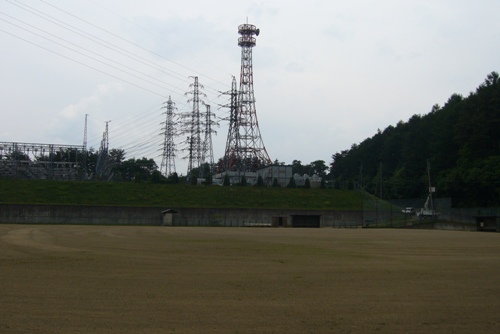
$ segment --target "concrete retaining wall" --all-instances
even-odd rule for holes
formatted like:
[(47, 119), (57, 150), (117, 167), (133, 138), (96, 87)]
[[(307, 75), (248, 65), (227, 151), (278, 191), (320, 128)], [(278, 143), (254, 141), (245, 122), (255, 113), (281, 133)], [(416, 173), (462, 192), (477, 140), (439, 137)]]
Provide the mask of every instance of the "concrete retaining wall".
[[(294, 217), (314, 216), (319, 217), (320, 227), (361, 227), (370, 225), (370, 213), (358, 211), (293, 210), (265, 209), (224, 209), (190, 208), (150, 207), (87, 206), (69, 205), (38, 205), (16, 204), (0, 204), (0, 223), (29, 224), (72, 224), (105, 225), (159, 225), (182, 226), (213, 226), (242, 227), (246, 226), (265, 227), (277, 226), (280, 221), (285, 228), (293, 225)], [(477, 230), (476, 224), (453, 223), (428, 223), (411, 225), (406, 228), (436, 229), (449, 230)], [(161, 212), (173, 212), (167, 217)], [(382, 218), (379, 212), (378, 219)]]
[(125, 225), (160, 225), (162, 221), (161, 209), (152, 207), (124, 207), (102, 206), (79, 206), (57, 205), (30, 205), (0, 204), (0, 223), (32, 224), (79, 224), (112, 225), (120, 224)]
[[(320, 227), (361, 227), (362, 221), (362, 212), (350, 211), (285, 210), (257, 209), (224, 209), (190, 208), (146, 207), (89, 206), (0, 204), (0, 223), (31, 224), (84, 224), (107, 225), (158, 225), (187, 226), (272, 226), (277, 220), (272, 218), (283, 217), (282, 221), (286, 222), (283, 226), (291, 226), (294, 215), (309, 215), (320, 216)], [(171, 224), (161, 213), (167, 209), (171, 209), (176, 212), (172, 214)]]
[(405, 227), (407, 228), (414, 229), (432, 229), (445, 230), (466, 231), (476, 231), (477, 229), (476, 225), (474, 224), (470, 224), (451, 222), (447, 223), (443, 222), (432, 222), (428, 223), (424, 223), (416, 224), (409, 226)]

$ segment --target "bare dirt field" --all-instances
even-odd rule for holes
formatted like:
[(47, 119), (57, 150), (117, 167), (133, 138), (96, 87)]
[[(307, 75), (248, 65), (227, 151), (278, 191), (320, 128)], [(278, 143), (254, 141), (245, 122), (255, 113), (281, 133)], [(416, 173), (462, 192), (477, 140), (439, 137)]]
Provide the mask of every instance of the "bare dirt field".
[(423, 230), (339, 229), (203, 228), (113, 226), (0, 225), (0, 333), (374, 333), (500, 333), (500, 233), (459, 232)]

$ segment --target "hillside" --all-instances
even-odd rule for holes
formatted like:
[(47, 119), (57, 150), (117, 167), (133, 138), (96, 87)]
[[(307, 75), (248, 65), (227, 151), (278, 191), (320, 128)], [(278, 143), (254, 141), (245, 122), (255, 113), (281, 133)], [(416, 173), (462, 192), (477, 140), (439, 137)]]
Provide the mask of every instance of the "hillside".
[(338, 210), (362, 210), (362, 200), (359, 192), (328, 189), (238, 187), (174, 185), (127, 182), (91, 182), (69, 181), (19, 180), (0, 179), (0, 203), (23, 204), (68, 204), (91, 205), (192, 207), (233, 208), (256, 208)]
[(500, 82), (498, 73), (492, 72), (480, 86), (466, 98), (454, 93), (443, 106), (435, 105), (430, 113), (423, 115), (415, 115), (406, 122), (401, 121), (395, 126), (390, 126), (358, 144), (353, 144), (351, 148), (332, 155), (331, 177), (337, 182), (355, 181), (362, 184), (366, 190), (386, 198), (413, 198), (422, 197), (428, 190), (427, 169), (427, 161), (431, 165), (431, 184), (436, 187), (436, 197), (451, 197), (454, 206), (500, 206)]

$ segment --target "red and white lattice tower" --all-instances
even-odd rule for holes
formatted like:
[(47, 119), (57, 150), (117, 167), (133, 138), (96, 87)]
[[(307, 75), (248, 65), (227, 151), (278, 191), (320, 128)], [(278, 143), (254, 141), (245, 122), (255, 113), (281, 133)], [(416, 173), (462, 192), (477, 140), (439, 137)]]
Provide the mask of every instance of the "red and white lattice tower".
[(247, 23), (239, 26), (238, 31), (241, 36), (238, 40), (238, 45), (242, 48), (241, 57), (240, 86), (238, 93), (236, 109), (231, 111), (235, 115), (231, 115), (231, 120), (235, 123), (230, 125), (230, 131), (226, 145), (225, 155), (224, 159), (226, 163), (226, 171), (233, 171), (246, 172), (253, 171), (263, 166), (273, 164), (266, 150), (261, 136), (256, 113), (253, 83), (252, 53), (252, 49), (256, 44), (256, 38), (254, 37), (259, 35), (260, 30), (253, 25)]

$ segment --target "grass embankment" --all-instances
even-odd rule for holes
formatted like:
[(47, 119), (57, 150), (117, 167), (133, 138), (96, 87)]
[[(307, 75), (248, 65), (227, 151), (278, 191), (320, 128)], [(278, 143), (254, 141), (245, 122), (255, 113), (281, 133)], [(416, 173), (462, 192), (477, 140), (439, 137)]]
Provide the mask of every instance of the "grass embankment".
[(92, 182), (71, 181), (12, 180), (0, 180), (0, 203), (19, 204), (59, 204), (137, 206), (203, 207), (224, 208), (262, 208), (285, 209), (342, 210), (362, 210), (362, 197), (358, 192), (329, 189), (319, 189), (256, 187), (238, 187), (173, 185), (142, 183)]

